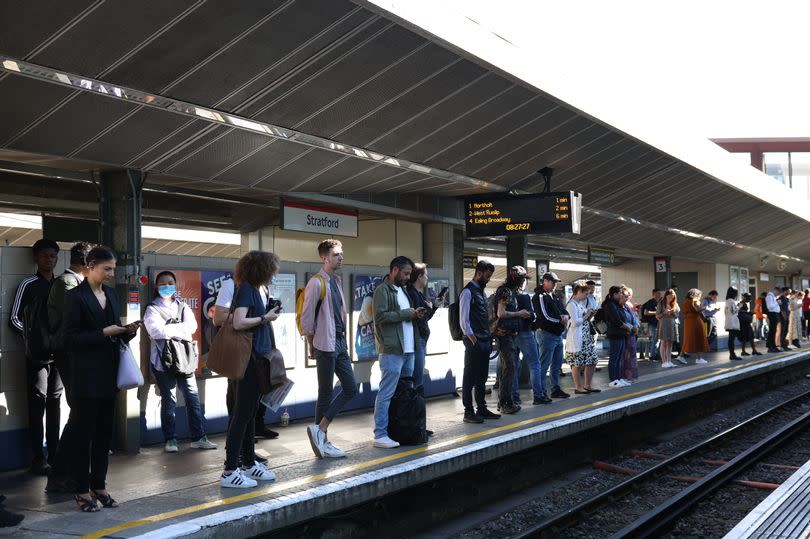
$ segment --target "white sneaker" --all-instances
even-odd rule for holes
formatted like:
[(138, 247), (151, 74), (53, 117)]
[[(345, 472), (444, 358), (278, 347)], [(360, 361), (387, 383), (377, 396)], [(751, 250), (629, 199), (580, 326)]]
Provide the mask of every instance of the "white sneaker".
[(374, 439), (373, 446), (379, 448), (384, 448), (388, 449), (393, 448), (400, 446), (399, 442), (394, 441), (387, 436), (382, 437)]
[(611, 387), (623, 387), (623, 386), (620, 382), (620, 380), (614, 380), (607, 384)]
[(621, 386), (626, 387), (631, 385), (633, 384), (629, 381), (625, 379), (619, 379), (619, 382)]
[(671, 363), (665, 363), (660, 366), (663, 368), (668, 368), (666, 369), (672, 368), (676, 368), (677, 366), (670, 362)]
[(328, 439), (324, 444), (323, 448), (324, 456), (330, 458), (342, 458), (346, 457), (346, 453), (333, 445)]
[(250, 468), (246, 469), (242, 472), (246, 477), (252, 480), (267, 481), (274, 481), (276, 478), (275, 474), (259, 461), (254, 461), (254, 465)]
[(326, 441), (326, 434), (321, 430), (317, 424), (312, 424), (307, 427), (307, 434), (313, 451), (317, 458), (324, 458), (324, 445)]
[(252, 488), (258, 486), (256, 481), (245, 476), (242, 470), (237, 469), (228, 475), (222, 474), (220, 481), (220, 486), (226, 488)]
[(210, 450), (217, 449), (217, 445), (214, 443), (209, 441), (206, 436), (204, 436), (198, 440), (191, 443), (190, 446), (197, 449)]
[(706, 364), (709, 362), (702, 358), (698, 358), (697, 360), (696, 358), (695, 364)]
[(177, 453), (179, 450), (178, 444), (176, 439), (170, 439), (168, 440), (167, 440), (164, 447), (164, 451), (168, 453)]

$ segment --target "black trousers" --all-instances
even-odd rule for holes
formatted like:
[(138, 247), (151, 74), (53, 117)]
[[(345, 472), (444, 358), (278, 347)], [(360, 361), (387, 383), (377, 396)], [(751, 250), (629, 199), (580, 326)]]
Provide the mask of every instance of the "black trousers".
[(782, 326), (782, 330), (780, 335), (781, 339), (781, 348), (787, 348), (790, 344), (787, 337), (789, 324), (789, 317), (782, 315), (780, 317), (780, 322)]
[(513, 397), (513, 387), (515, 375), (516, 362), (519, 352), (516, 335), (506, 335), (497, 337), (499, 344), (499, 353), (500, 357), (499, 366), (500, 381), (499, 390), (499, 403), (502, 408), (510, 408), (514, 406)]
[(735, 339), (744, 345), (741, 338), (741, 330), (728, 330), (728, 342), (727, 340), (729, 355), (734, 356), (735, 354)]
[(775, 338), (776, 336), (777, 326), (779, 323), (781, 318), (778, 313), (767, 312), (768, 326), (768, 331), (766, 339), (766, 344), (768, 349), (771, 350), (777, 347), (777, 344)]
[[(62, 432), (59, 442), (55, 458), (51, 462), (53, 476), (61, 479), (66, 476), (68, 466), (72, 461), (70, 451), (73, 446), (72, 443), (73, 428), (69, 421)], [(54, 362), (58, 370), (64, 386), (64, 390), (68, 404), (72, 407), (69, 366), (69, 362), (64, 354), (58, 354)]]
[(803, 317), (801, 322), (802, 330), (802, 336), (807, 337), (810, 330), (810, 311), (803, 311)]
[(469, 339), (464, 336), (463, 341), (465, 347), (464, 364), (462, 383), (462, 402), (466, 413), (474, 413), (473, 402), (473, 395), (478, 411), (486, 410), (485, 391), (485, 386), (488, 375), (491, 346), (489, 339), (478, 339), (474, 346)]
[(89, 489), (101, 490), (106, 488), (106, 478), (108, 466), (109, 452), (113, 432), (115, 399), (90, 399), (76, 398), (71, 409), (68, 424), (71, 428), (67, 451), (71, 459), (68, 472), (76, 487), (76, 493), (86, 493)]
[[(29, 437), (33, 464), (41, 464), (45, 462), (45, 456), (42, 443), (44, 435), (48, 451), (48, 462), (52, 463), (56, 456), (59, 439), (60, 419), (60, 403), (63, 390), (62, 382), (58, 370), (53, 363), (42, 366), (27, 363)], [(43, 417), (45, 416), (46, 426), (43, 433)]]
[(226, 459), (225, 466), (226, 470), (235, 470), (238, 465), (240, 453), (242, 458), (242, 465), (246, 467), (254, 466), (255, 459), (255, 431), (256, 423), (255, 419), (260, 398), (255, 365), (255, 360), (251, 357), (242, 380), (234, 382), (234, 406), (230, 416), (226, 442)]

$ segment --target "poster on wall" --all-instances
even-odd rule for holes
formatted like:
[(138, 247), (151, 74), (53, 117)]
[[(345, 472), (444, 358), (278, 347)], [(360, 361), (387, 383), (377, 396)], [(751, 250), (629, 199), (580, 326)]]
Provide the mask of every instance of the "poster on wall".
[(298, 335), (295, 326), (295, 305), (296, 275), (292, 273), (282, 273), (275, 275), (269, 287), (269, 293), (270, 297), (281, 301), (282, 309), (279, 318), (272, 323), (277, 347), (283, 355), (286, 368), (290, 369), (295, 367), (296, 355), (296, 343)]
[(373, 320), (373, 293), (376, 288), (383, 280), (383, 276), (353, 275), (353, 286), (352, 290), (353, 306), (353, 314), (352, 319), (354, 339), (354, 361), (360, 361), (377, 360)]
[[(214, 310), (216, 299), (223, 282), (232, 278), (232, 272), (227, 270), (202, 270), (200, 274), (202, 290), (201, 329), (200, 365), (204, 369), (215, 331), (215, 327), (213, 322)], [(210, 371), (206, 369), (203, 374), (210, 374)]]
[(449, 353), (449, 344), (450, 338), (448, 320), (448, 303), (447, 298), (449, 295), (449, 279), (432, 279), (428, 281), (426, 293), (426, 298), (435, 305), (442, 291), (448, 286), (448, 289), (445, 294), (444, 300), (429, 322), (431, 334), (428, 340), (426, 354), (429, 355)]

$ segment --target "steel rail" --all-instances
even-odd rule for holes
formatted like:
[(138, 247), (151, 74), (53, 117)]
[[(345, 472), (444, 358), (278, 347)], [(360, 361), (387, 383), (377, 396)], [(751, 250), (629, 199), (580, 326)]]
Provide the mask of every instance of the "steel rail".
[(690, 447), (638, 474), (633, 476), (603, 492), (597, 494), (564, 511), (550, 517), (534, 526), (512, 536), (513, 539), (523, 539), (537, 537), (554, 537), (553, 528), (564, 527), (585, 513), (594, 509), (612, 499), (622, 495), (642, 482), (654, 476), (659, 472), (672, 465), (692, 455), (698, 451), (712, 444), (744, 429), (753, 423), (801, 400), (810, 397), (810, 390), (791, 398), (764, 411), (744, 421)]

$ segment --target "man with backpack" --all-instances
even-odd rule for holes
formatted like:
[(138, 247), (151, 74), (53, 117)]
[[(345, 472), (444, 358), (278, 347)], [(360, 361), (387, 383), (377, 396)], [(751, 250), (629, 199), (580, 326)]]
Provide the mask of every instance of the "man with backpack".
[[(495, 270), (493, 264), (481, 259), (476, 266), (474, 277), (463, 289), (459, 298), (459, 322), (465, 348), (464, 367), (462, 385), (462, 401), (464, 408), (463, 422), (468, 423), (482, 423), (486, 419), (498, 419), (502, 416), (487, 410), (485, 398), (485, 385), (488, 375), (490, 355), (492, 348), (485, 288)], [(473, 392), (477, 409), (473, 409)]]
[(543, 391), (542, 395), (534, 397), (533, 404), (546, 404), (553, 402), (545, 392), (546, 380), (546, 373), (551, 369), (551, 398), (567, 398), (571, 396), (560, 389), (560, 372), (563, 360), (563, 354), (564, 344), (562, 335), (567, 327), (569, 318), (566, 308), (554, 295), (556, 284), (562, 281), (552, 272), (548, 272), (543, 275), (542, 280), (535, 290), (535, 295), (532, 300), (537, 318), (537, 338), (539, 345), (541, 361), (541, 387)]
[[(327, 438), (327, 429), (337, 415), (358, 392), (347, 344), (347, 312), (340, 278), (336, 272), (341, 268), (343, 259), (342, 242), (334, 239), (326, 239), (319, 244), (318, 253), (323, 263), (322, 269), (308, 281), (303, 294), (303, 303), (300, 314), (300, 330), (307, 340), (310, 359), (315, 359), (317, 364), (318, 394), (315, 423), (308, 426), (307, 432), (313, 451), (318, 458), (339, 458), (347, 456), (344, 452), (333, 445)], [(333, 396), (334, 378), (336, 374), (342, 387), (337, 396)]]
[[(17, 288), (9, 319), (10, 328), (21, 335), (25, 344), (28, 402), (29, 437), (32, 454), (31, 474), (46, 475), (55, 457), (58, 444), (60, 424), (60, 402), (63, 388), (58, 369), (54, 366), (49, 344), (47, 305), (54, 269), (58, 260), (59, 246), (54, 240), (40, 238), (32, 247), (34, 261), (37, 267), (36, 274), (23, 280)], [(46, 439), (48, 454), (47, 462), (43, 450), (43, 434)], [(48, 426), (43, 433), (43, 416)]]
[[(52, 283), (47, 301), (47, 309), (50, 343), (55, 365), (63, 383), (68, 405), (72, 406), (69, 363), (62, 341), (62, 325), (65, 294), (80, 284), (85, 279), (86, 257), (93, 245), (86, 242), (78, 242), (70, 248), (70, 266), (58, 277)], [(68, 422), (60, 439), (56, 457), (51, 464), (52, 466), (45, 492), (73, 492), (73, 485), (66, 485), (67, 477), (67, 464), (73, 460), (69, 454), (72, 434), (71, 422)]]

